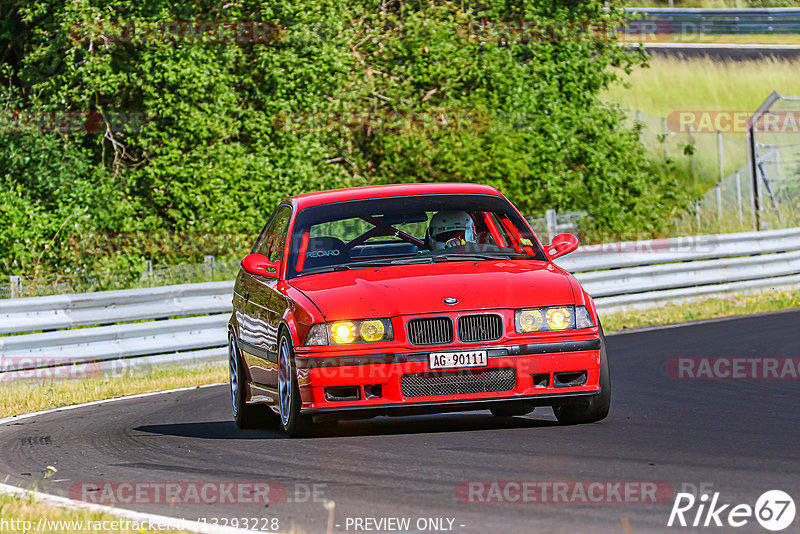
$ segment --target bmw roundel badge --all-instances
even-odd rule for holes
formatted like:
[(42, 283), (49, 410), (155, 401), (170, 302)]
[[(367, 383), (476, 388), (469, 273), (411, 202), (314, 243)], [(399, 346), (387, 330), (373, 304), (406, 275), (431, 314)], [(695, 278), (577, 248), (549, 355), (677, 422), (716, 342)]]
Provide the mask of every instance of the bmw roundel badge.
[(452, 297), (448, 297), (443, 300), (444, 303), (449, 305), (453, 305), (458, 303), (459, 302), (458, 299)]

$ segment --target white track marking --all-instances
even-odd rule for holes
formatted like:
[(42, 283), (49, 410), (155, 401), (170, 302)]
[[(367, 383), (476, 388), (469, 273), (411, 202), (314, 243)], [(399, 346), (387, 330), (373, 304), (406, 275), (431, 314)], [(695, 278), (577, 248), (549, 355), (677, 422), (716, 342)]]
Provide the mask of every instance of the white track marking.
[(0, 493), (16, 496), (22, 498), (32, 498), (42, 503), (59, 507), (105, 513), (141, 523), (149, 523), (153, 525), (165, 525), (165, 529), (180, 530), (212, 534), (249, 534), (253, 533), (264, 534), (264, 531), (247, 530), (206, 523), (154, 514), (140, 512), (98, 504), (79, 501), (0, 483)]
[(41, 411), (22, 414), (0, 418), (0, 425), (42, 415), (63, 411), (76, 409), (84, 407), (131, 399), (143, 398), (163, 394), (199, 389), (227, 384), (226, 382), (195, 386), (152, 392), (117, 397), (78, 404), (65, 406)]
[[(258, 532), (263, 534), (263, 531), (256, 531), (240, 529), (159, 515), (140, 512), (98, 504), (79, 501), (0, 483), (0, 493), (23, 497), (32, 497), (38, 501), (63, 508), (80, 509), (106, 513), (142, 523), (148, 521), (152, 524), (163, 524), (174, 530), (176, 529), (201, 533), (241, 534)], [(56, 408), (42, 411), (11, 416), (0, 419), (0, 424), (9, 423), (42, 415), (113, 402), (131, 399), (143, 398), (162, 394), (186, 391), (224, 385), (224, 382), (206, 385), (194, 386), (125, 396)]]

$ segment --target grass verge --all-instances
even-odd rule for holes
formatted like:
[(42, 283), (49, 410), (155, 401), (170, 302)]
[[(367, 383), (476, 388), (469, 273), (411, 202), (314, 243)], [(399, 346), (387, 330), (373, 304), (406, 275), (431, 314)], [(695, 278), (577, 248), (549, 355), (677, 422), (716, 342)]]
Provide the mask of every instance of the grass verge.
[(155, 369), (146, 373), (131, 376), (90, 378), (58, 381), (30, 381), (20, 380), (0, 384), (0, 417), (14, 415), (121, 396), (215, 383), (228, 381), (227, 363), (219, 363), (181, 368)]
[(636, 69), (626, 80), (624, 84), (615, 84), (602, 95), (603, 100), (617, 103), (628, 109), (638, 110), (660, 117), (667, 117), (674, 111), (688, 110), (699, 111), (706, 110), (755, 111), (774, 89), (784, 95), (796, 95), (800, 86), (800, 60), (789, 60), (773, 58), (756, 61), (716, 61), (711, 58), (681, 58), (656, 56), (651, 59), (649, 68)]
[[(642, 36), (642, 41), (646, 44), (651, 43), (724, 44), (800, 44), (800, 35), (796, 34), (717, 34), (681, 33), (661, 33)], [(632, 34), (634, 38), (639, 36), (636, 34)]]
[(24, 498), (8, 495), (0, 494), (0, 532), (26, 532), (63, 533), (72, 532), (114, 534), (139, 534), (144, 533), (167, 532), (179, 534), (186, 531), (170, 530), (166, 531), (148, 530), (132, 520), (128, 520), (104, 513), (80, 509), (63, 508), (39, 502), (32, 498)]
[(640, 327), (661, 325), (717, 318), (769, 312), (796, 308), (800, 308), (800, 289), (790, 290), (767, 291), (745, 294), (733, 294), (725, 297), (703, 298), (692, 302), (672, 303), (656, 308), (607, 314), (600, 314), (605, 332), (610, 333)]
[[(674, 8), (755, 8), (778, 7), (794, 7), (794, 2), (790, 0), (673, 0)], [(668, 0), (637, 0), (629, 2), (627, 7), (671, 7)]]

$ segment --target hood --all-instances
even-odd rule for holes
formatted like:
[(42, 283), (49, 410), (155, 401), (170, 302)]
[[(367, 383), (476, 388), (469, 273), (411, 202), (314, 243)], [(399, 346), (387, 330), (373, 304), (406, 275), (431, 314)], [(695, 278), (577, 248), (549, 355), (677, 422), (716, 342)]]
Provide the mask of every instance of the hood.
[[(365, 268), (309, 275), (291, 280), (291, 285), (301, 291), (313, 301), (327, 320), (371, 318), (405, 315), (499, 308), (517, 308), (575, 303), (568, 277), (548, 262), (499, 260), (495, 261), (457, 262)], [(443, 304), (444, 298), (457, 298), (459, 303), (453, 305)]]

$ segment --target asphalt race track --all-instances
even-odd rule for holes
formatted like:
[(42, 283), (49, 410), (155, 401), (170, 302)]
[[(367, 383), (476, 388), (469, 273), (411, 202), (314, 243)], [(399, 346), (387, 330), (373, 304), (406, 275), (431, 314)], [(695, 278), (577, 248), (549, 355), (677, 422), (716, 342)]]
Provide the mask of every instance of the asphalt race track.
[[(719, 503), (754, 505), (764, 490), (783, 489), (800, 502), (800, 379), (677, 379), (670, 376), (666, 362), (675, 357), (800, 358), (800, 310), (611, 336), (607, 340), (612, 369), (614, 400), (609, 418), (595, 425), (558, 427), (549, 407), (524, 417), (494, 419), (488, 411), (339, 423), (334, 433), (318, 439), (290, 440), (277, 431), (239, 431), (231, 419), (227, 385), (109, 403), (7, 423), (0, 427), (0, 479), (26, 488), (43, 477), (49, 464), (59, 471), (38, 486), (51, 494), (68, 495), (83, 482), (134, 483), (166, 482), (187, 485), (207, 482), (276, 483), (287, 489), (286, 501), (270, 504), (229, 504), (134, 503), (117, 506), (185, 518), (277, 518), (281, 531), (325, 532), (329, 514), (323, 501), (333, 501), (334, 532), (396, 532), (396, 523), (362, 523), (359, 530), (355, 519), (410, 518), (409, 532), (444, 532), (452, 520), (452, 532), (486, 533), (717, 532), (767, 532), (752, 517), (745, 527), (666, 528), (675, 493), (688, 483), (720, 493)], [(570, 483), (570, 489), (600, 481), (658, 483), (658, 502), (581, 502), (577, 494), (567, 493), (569, 502), (472, 502), (456, 488), (469, 481), (517, 481)], [(444, 528), (430, 528), (434, 518), (444, 518)], [(785, 532), (800, 532), (800, 517)], [(519, 500), (519, 493), (511, 491), (508, 500)], [(616, 500), (611, 490), (603, 500)], [(693, 520), (695, 508), (686, 517)]]

